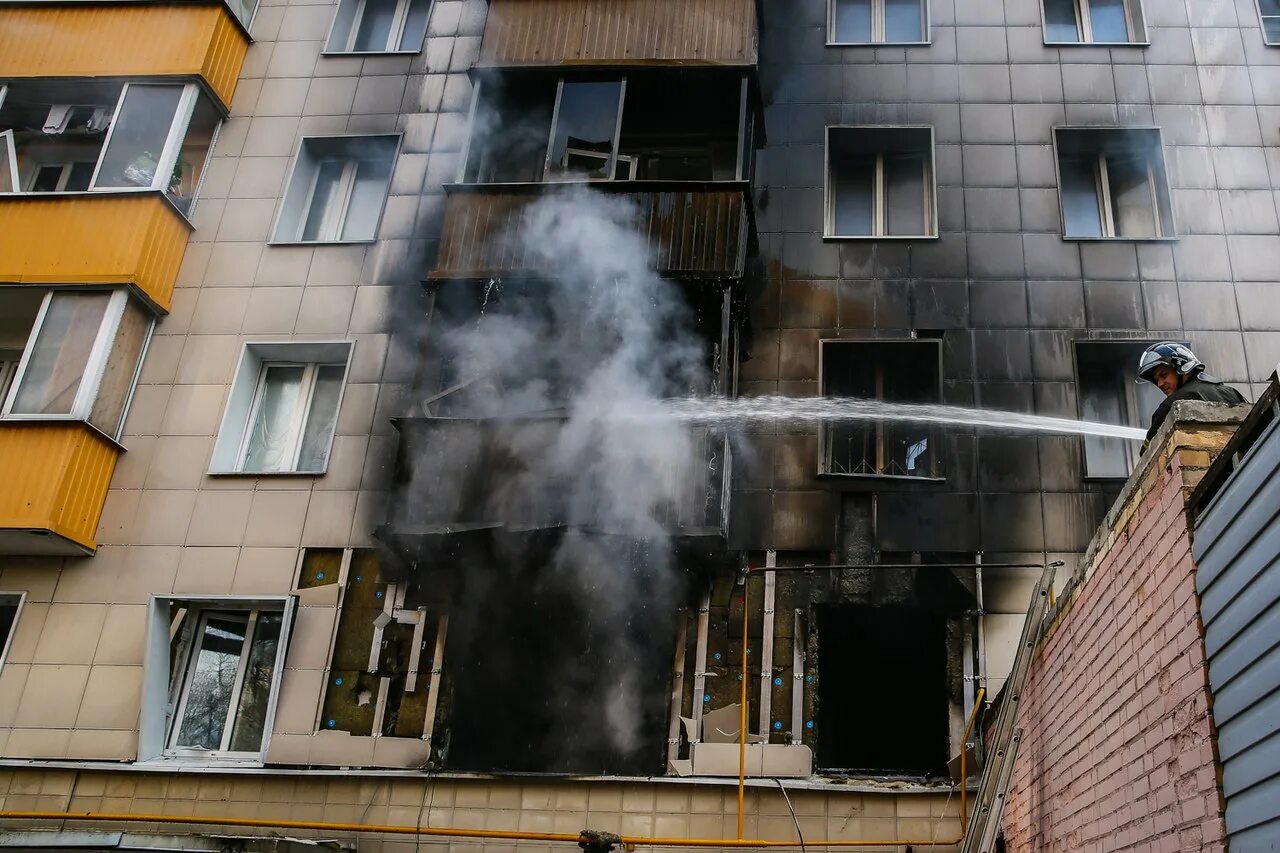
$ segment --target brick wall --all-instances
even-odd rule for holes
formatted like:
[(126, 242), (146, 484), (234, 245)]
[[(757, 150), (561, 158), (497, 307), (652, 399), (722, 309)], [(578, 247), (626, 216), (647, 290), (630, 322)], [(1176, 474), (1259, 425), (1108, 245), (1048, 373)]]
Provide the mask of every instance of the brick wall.
[(1228, 425), (1180, 422), (1166, 425), (1150, 455), (1128, 483), (1054, 612), (1029, 673), (1019, 718), (1024, 734), (1003, 819), (1007, 848), (1012, 851), (1226, 850), (1203, 636), (1195, 587), (1186, 498), (1233, 429)]

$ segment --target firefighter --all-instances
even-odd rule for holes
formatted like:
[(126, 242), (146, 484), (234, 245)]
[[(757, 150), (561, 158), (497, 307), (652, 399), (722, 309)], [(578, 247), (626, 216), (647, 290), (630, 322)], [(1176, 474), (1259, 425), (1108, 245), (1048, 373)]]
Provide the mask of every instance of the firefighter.
[(1147, 444), (1153, 438), (1167, 416), (1174, 402), (1181, 400), (1196, 400), (1231, 405), (1245, 404), (1246, 400), (1236, 389), (1205, 372), (1205, 366), (1187, 346), (1175, 342), (1165, 341), (1149, 346), (1141, 355), (1138, 372), (1139, 377), (1158, 386), (1166, 397), (1153, 414), (1150, 428), (1147, 434)]

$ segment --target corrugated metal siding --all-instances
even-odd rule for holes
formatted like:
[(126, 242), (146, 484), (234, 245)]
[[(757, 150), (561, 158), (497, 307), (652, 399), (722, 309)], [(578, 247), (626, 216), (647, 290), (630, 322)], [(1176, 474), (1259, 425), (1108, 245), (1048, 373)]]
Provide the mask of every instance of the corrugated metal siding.
[(1194, 547), (1211, 686), (1214, 694), (1214, 715), (1218, 730), (1230, 848), (1235, 852), (1280, 849), (1280, 424), (1274, 422), (1258, 439), (1197, 524)]
[(111, 4), (82, 4), (0, 5), (0, 78), (202, 75), (225, 106), (230, 106), (249, 40), (234, 23), (230, 12), (222, 3), (196, 4)]
[[(736, 278), (743, 274), (747, 220), (744, 193), (739, 190), (700, 190), (637, 192), (627, 194), (640, 208), (639, 225), (648, 235), (658, 271), (673, 276)], [(536, 272), (519, 236), (527, 206), (541, 196), (535, 192), (488, 191), (451, 194), (446, 211), (439, 256), (432, 278), (481, 278), (506, 274)]]
[(754, 65), (758, 61), (756, 0), (491, 0), (478, 65), (492, 67), (535, 65), (589, 64), (594, 65), (658, 63), (685, 64)]
[(92, 194), (59, 196), (9, 196), (0, 198), (0, 281), (48, 284), (133, 283), (161, 310), (167, 312), (191, 227), (158, 193)]
[(47, 530), (89, 549), (95, 548), (94, 539), (119, 451), (117, 447), (87, 426), (78, 422), (29, 424), (9, 422), (0, 424), (0, 490), (0, 529), (28, 529)]

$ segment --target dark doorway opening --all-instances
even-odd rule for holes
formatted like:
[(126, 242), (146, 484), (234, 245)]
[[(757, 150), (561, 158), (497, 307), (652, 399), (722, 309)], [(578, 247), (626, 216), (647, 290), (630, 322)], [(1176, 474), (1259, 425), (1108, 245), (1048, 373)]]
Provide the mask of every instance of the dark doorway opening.
[(830, 605), (817, 607), (820, 674), (817, 721), (817, 765), (824, 770), (915, 777), (944, 775), (948, 755), (948, 726), (946, 680), (946, 624), (943, 615), (905, 606)]

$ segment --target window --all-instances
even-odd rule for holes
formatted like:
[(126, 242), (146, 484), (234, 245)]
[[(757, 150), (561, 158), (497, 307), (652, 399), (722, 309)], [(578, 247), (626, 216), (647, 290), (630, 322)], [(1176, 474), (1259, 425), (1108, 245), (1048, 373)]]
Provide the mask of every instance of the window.
[[(0, 353), (0, 389), (5, 390), (3, 417), (32, 420), (69, 419), (86, 420), (112, 439), (118, 436), (154, 322), (154, 316), (124, 290), (69, 290), (54, 290), (43, 294), (5, 294), (0, 304), (14, 312), (0, 328), (0, 342), (9, 347), (27, 330), (28, 337), (15, 367), (11, 349)], [(34, 317), (30, 318), (31, 296), (39, 298), (39, 307)]]
[(1049, 44), (1146, 44), (1147, 38), (1141, 0), (1043, 0), (1044, 41)]
[(55, 192), (162, 190), (180, 211), (189, 215), (222, 116), (195, 84), (177, 85), (36, 80), (0, 90), (0, 192)]
[[(875, 341), (823, 340), (820, 344), (822, 394), (826, 396), (916, 404), (938, 403), (941, 398), (941, 340)], [(823, 453), (820, 473), (830, 475), (941, 479), (940, 430), (930, 425), (900, 421), (855, 421), (823, 425), (820, 431)]]
[(1069, 239), (1112, 239), (1119, 240), (1170, 239), (1175, 236), (1159, 131), (1154, 129), (1072, 129), (1055, 130), (1060, 184), (1060, 197), (1065, 237)]
[(274, 241), (278, 243), (371, 242), (376, 236), (399, 144), (399, 135), (310, 137), (302, 142), (276, 224)]
[[(613, 80), (531, 79), (520, 77), (482, 82), (475, 102), (471, 135), (461, 180), (481, 183), (560, 181), (749, 181), (755, 145), (755, 124), (746, 81), (739, 77), (712, 77), (675, 71), (654, 71)], [(684, 94), (677, 100), (670, 96), (674, 90)]]
[(352, 346), (345, 343), (309, 343), (247, 344), (242, 356), (214, 451), (212, 473), (282, 474), (286, 473), (323, 474), (326, 470)]
[(1280, 46), (1280, 0), (1258, 0), (1259, 11), (1265, 44), (1275, 46)]
[(12, 593), (0, 592), (0, 670), (2, 672), (13, 637), (16, 632), (17, 621), (25, 598), (25, 593)]
[[(1146, 428), (1150, 425), (1151, 416), (1165, 397), (1154, 384), (1139, 379), (1137, 373), (1138, 358), (1149, 342), (1082, 342), (1076, 343), (1077, 381), (1080, 415), (1084, 420)], [(1140, 444), (1122, 439), (1085, 437), (1083, 443), (1086, 478), (1127, 478), (1134, 468), (1141, 451)]]
[(829, 0), (828, 43), (834, 45), (880, 44), (906, 44), (925, 43), (929, 41), (928, 0)]
[(827, 139), (828, 160), (826, 234), (827, 238), (919, 238), (937, 236), (932, 129), (925, 127), (882, 128), (878, 127), (830, 127)]
[(260, 761), (270, 732), (294, 605), (293, 598), (220, 599), (200, 597), (186, 598), (153, 597), (149, 607), (140, 758), (194, 758)]
[(326, 47), (326, 52), (343, 53), (420, 52), (423, 45), (433, 0), (342, 0), (338, 6)]

